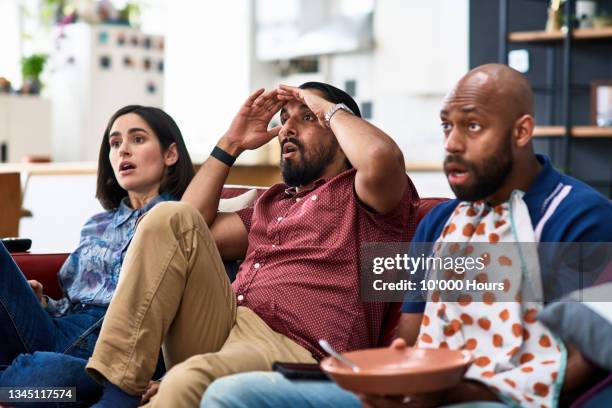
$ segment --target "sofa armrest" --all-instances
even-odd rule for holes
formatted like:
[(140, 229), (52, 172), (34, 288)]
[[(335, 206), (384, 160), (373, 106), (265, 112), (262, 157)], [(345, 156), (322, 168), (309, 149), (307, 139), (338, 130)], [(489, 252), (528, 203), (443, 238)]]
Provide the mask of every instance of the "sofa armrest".
[(59, 271), (69, 254), (65, 253), (57, 254), (42, 254), (20, 253), (11, 254), (17, 265), (27, 279), (32, 279), (40, 281), (43, 285), (45, 294), (52, 298), (57, 299), (62, 296), (57, 277)]

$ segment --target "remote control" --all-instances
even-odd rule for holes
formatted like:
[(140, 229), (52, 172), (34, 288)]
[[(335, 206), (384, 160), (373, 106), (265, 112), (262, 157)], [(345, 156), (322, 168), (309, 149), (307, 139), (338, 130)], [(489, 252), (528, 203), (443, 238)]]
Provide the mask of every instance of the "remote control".
[(3, 244), (10, 253), (17, 252), (27, 252), (30, 248), (32, 243), (31, 239), (17, 238), (2, 238), (1, 240)]

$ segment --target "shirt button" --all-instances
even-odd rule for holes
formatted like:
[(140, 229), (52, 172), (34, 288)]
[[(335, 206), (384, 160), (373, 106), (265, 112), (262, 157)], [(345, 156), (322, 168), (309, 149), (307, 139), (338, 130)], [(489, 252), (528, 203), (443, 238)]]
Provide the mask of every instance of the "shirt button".
[(244, 299), (244, 295), (241, 294), (237, 296), (237, 300), (239, 301), (243, 301)]
[(296, 202), (302, 201), (300, 200), (302, 199), (298, 197), (297, 199), (296, 197)]
[(271, 245), (273, 246), (271, 247), (276, 248), (276, 245), (274, 244)]
[(278, 222), (282, 221), (283, 217), (278, 217), (277, 220)]
[(261, 263), (256, 263), (253, 265), (255, 269), (259, 269), (261, 265), (259, 264)]
[(318, 197), (316, 196), (318, 195), (313, 195), (311, 198), (312, 201), (316, 201)]

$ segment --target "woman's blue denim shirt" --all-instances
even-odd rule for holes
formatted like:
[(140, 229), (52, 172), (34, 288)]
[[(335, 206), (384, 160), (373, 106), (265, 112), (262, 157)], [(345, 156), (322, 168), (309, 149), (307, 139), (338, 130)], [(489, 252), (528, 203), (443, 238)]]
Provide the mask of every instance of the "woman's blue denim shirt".
[(145, 207), (138, 209), (132, 209), (129, 204), (129, 198), (125, 197), (116, 210), (107, 211), (93, 216), (87, 221), (82, 229), (79, 245), (73, 253), (69, 256), (59, 272), (59, 279), (64, 295), (63, 299), (57, 300), (48, 299), (47, 311), (52, 316), (61, 316), (67, 313), (74, 304), (108, 305), (115, 290), (123, 261), (130, 242), (135, 232), (137, 220), (156, 204), (161, 202), (173, 200), (170, 195), (163, 194), (153, 198)]

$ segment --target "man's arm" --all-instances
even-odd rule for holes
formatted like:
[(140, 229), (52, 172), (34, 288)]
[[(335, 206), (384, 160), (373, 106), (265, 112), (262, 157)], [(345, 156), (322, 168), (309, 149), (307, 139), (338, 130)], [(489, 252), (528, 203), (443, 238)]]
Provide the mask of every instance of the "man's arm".
[[(183, 195), (182, 201), (189, 203), (199, 210), (213, 235), (223, 259), (236, 259), (244, 256), (248, 243), (248, 232), (237, 214), (233, 213), (218, 214), (217, 212), (223, 186), (229, 173), (230, 167), (213, 157), (209, 157), (203, 164)], [(269, 122), (274, 115), (282, 106), (283, 102), (279, 101), (275, 90), (264, 94), (264, 89), (259, 89), (249, 96), (233, 120), (228, 130), (216, 145), (234, 157), (238, 157), (243, 151), (257, 149), (277, 135), (280, 128), (267, 129)]]
[(568, 395), (571, 395), (580, 390), (584, 390), (587, 386), (596, 384), (596, 379), (600, 378), (602, 374), (602, 370), (587, 361), (578, 349), (574, 346), (570, 344), (566, 344), (567, 352), (568, 353), (563, 385), (562, 384), (561, 394), (562, 398)]
[[(378, 213), (384, 214), (394, 209), (399, 203), (404, 194), (407, 184), (403, 154), (395, 142), (381, 130), (364, 120), (343, 110), (338, 110), (332, 117), (330, 124), (332, 130), (346, 156), (356, 170), (355, 188), (357, 195), (361, 202)], [(325, 126), (324, 116), (334, 105), (311, 90), (292, 87), (281, 85), (278, 90), (280, 99), (296, 99), (305, 103), (318, 118), (321, 125)]]
[(357, 171), (355, 181), (355, 189), (360, 201), (377, 212), (383, 214), (393, 210), (399, 203), (405, 192), (406, 186), (405, 166), (403, 154), (394, 141), (381, 130), (364, 120), (341, 109), (333, 115), (330, 122), (331, 128), (344, 152)]

